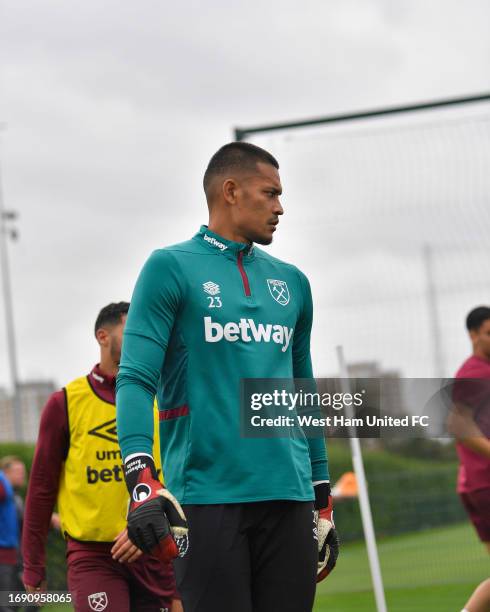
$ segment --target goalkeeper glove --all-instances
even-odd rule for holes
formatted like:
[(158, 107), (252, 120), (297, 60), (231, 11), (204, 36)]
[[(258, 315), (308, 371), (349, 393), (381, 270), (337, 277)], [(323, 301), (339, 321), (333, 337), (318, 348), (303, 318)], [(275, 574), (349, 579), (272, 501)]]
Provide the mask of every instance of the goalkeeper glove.
[(315, 496), (315, 518), (319, 555), (317, 571), (317, 582), (323, 581), (335, 567), (339, 551), (339, 540), (333, 518), (333, 506), (331, 492), (329, 483), (320, 483), (314, 486)]
[(130, 494), (130, 500), (127, 521), (129, 539), (143, 552), (154, 555), (164, 561), (168, 561), (178, 556), (184, 556), (188, 547), (188, 530), (186, 518), (180, 505), (171, 493), (159, 482), (152, 456), (142, 454), (131, 457), (124, 466), (126, 484)]

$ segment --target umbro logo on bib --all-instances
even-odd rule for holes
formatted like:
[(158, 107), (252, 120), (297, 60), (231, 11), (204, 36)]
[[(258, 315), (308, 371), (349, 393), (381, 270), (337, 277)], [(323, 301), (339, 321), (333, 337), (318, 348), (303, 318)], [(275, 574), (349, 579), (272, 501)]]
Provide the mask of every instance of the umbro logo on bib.
[(118, 444), (118, 440), (116, 428), (116, 418), (111, 420), (103, 423), (90, 430), (88, 433), (89, 434), (103, 439)]

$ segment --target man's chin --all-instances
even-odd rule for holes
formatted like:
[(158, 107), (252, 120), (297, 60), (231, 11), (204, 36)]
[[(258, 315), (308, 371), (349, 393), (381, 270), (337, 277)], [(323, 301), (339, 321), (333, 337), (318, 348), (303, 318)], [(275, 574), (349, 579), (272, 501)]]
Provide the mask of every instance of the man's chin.
[(270, 245), (273, 241), (273, 236), (271, 235), (269, 236), (261, 236), (257, 237), (252, 241), (255, 243), (264, 246)]

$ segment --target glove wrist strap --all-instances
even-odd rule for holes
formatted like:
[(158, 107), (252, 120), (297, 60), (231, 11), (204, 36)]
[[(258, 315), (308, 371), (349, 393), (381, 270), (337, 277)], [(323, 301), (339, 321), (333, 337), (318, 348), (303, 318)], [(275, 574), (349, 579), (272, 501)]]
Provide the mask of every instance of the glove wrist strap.
[(315, 500), (315, 510), (321, 510), (328, 507), (329, 501), (329, 497), (331, 494), (330, 484), (325, 482), (326, 483), (320, 483), (314, 486)]
[(150, 455), (144, 454), (132, 455), (125, 461), (124, 472), (125, 481), (131, 497), (134, 489), (138, 483), (140, 474), (144, 470), (149, 468), (152, 478), (156, 481), (158, 481), (158, 475), (153, 458)]

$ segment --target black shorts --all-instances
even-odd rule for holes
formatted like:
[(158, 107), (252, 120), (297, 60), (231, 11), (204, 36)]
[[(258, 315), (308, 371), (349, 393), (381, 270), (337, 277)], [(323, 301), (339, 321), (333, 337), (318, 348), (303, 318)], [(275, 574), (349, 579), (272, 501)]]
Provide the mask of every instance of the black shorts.
[(190, 546), (186, 556), (174, 561), (178, 589), (186, 612), (311, 612), (315, 595), (318, 552), (317, 541), (314, 536), (313, 502), (277, 501), (215, 505), (187, 505), (183, 507), (189, 523)]

